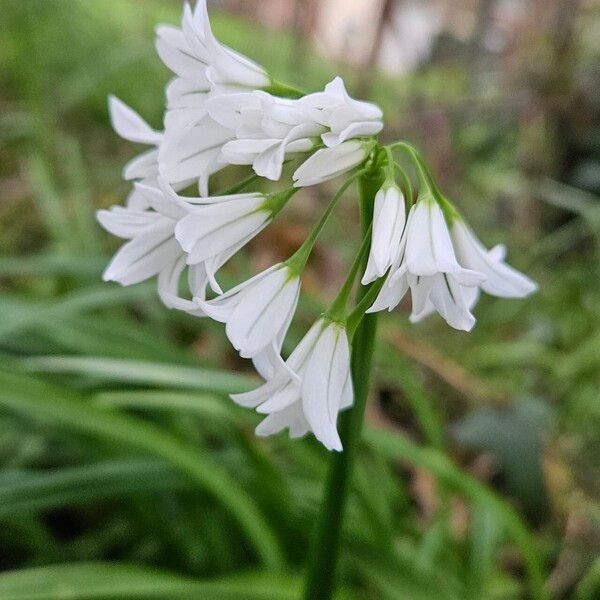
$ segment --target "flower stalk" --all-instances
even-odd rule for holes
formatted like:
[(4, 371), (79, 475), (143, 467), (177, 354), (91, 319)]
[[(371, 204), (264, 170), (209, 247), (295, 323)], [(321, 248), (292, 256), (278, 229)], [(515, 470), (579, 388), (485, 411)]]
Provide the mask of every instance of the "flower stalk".
[[(331, 600), (335, 590), (335, 579), (340, 547), (343, 519), (347, 499), (352, 468), (360, 439), (368, 392), (377, 321), (375, 314), (366, 314), (355, 331), (352, 347), (351, 364), (352, 379), (354, 390), (354, 404), (351, 409), (341, 414), (339, 422), (339, 432), (344, 448), (344, 452), (332, 453), (321, 510), (316, 529), (307, 574), (305, 593), (305, 600)], [(375, 196), (382, 183), (381, 169), (361, 175), (359, 179), (361, 226), (363, 238), (368, 235), (373, 213), (373, 207)], [(368, 291), (369, 287), (362, 287), (358, 294), (358, 302)]]

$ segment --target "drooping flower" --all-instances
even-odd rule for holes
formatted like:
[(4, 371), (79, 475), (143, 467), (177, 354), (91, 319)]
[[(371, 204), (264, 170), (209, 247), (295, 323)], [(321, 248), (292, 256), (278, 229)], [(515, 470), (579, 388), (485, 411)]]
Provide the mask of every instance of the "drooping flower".
[(197, 0), (194, 11), (185, 4), (181, 28), (165, 25), (157, 28), (156, 48), (159, 55), (165, 64), (180, 77), (190, 82), (195, 82), (198, 89), (210, 90), (219, 92), (246, 89), (261, 89), (269, 86), (272, 80), (261, 66), (235, 51), (220, 43), (215, 37), (211, 28), (205, 0)]
[(205, 0), (198, 0), (193, 11), (185, 4), (181, 28), (165, 25), (157, 27), (156, 49), (162, 60), (177, 76), (167, 87), (167, 111), (165, 115), (165, 135), (158, 154), (158, 169), (161, 176), (177, 189), (181, 189), (191, 181), (197, 181), (200, 194), (207, 197), (209, 176), (226, 166), (219, 159), (223, 146), (235, 137), (229, 124), (218, 123), (208, 115), (207, 102), (210, 98), (219, 98), (233, 91), (258, 89), (270, 85), (270, 79), (262, 67), (219, 43), (213, 35), (208, 17)]
[(349, 140), (330, 148), (322, 148), (313, 154), (297, 168), (293, 175), (294, 187), (305, 187), (314, 185), (324, 182), (350, 170), (365, 161), (373, 147), (373, 142), (362, 140)]
[(470, 269), (483, 273), (487, 277), (480, 285), (481, 289), (488, 294), (499, 297), (515, 298), (528, 296), (537, 290), (537, 284), (528, 277), (504, 262), (506, 252), (504, 246), (497, 246), (488, 251), (465, 222), (460, 218), (455, 218), (450, 229), (457, 257), (460, 263)]
[[(104, 228), (112, 234), (129, 241), (122, 246), (110, 262), (103, 275), (104, 281), (115, 281), (125, 286), (134, 284), (158, 275), (158, 292), (160, 297), (167, 306), (180, 308), (184, 306), (188, 308), (196, 308), (191, 302), (178, 297), (177, 288), (180, 276), (185, 266), (185, 255), (174, 235), (174, 229), (178, 219), (184, 216), (187, 211), (184, 204), (174, 203), (155, 188), (142, 184), (135, 184), (136, 193), (146, 208), (113, 206), (110, 210), (101, 210), (97, 212), (97, 219)], [(190, 279), (198, 281), (196, 274), (190, 274)], [(195, 291), (200, 294), (201, 290), (194, 286)]]
[(368, 312), (374, 312), (386, 308), (390, 311), (400, 302), (410, 287), (412, 299), (412, 311), (411, 320), (417, 321), (430, 312), (432, 306), (454, 328), (469, 331), (476, 321), (470, 310), (470, 299), (472, 295), (468, 288), (476, 288), (487, 278), (484, 274), (461, 266), (456, 257), (444, 215), (438, 203), (430, 194), (426, 194), (411, 208), (400, 246), (400, 251), (375, 302)]
[(251, 164), (258, 175), (275, 180), (280, 179), (283, 162), (291, 154), (307, 152), (323, 142), (327, 146), (336, 146), (351, 138), (370, 137), (382, 129), (381, 109), (369, 103), (357, 101), (349, 97), (340, 78), (336, 78), (326, 86), (325, 91), (295, 99), (279, 98), (262, 91), (246, 92), (215, 97), (207, 101), (208, 112), (214, 120), (235, 130), (235, 139), (224, 144), (221, 155), (223, 162), (230, 164)]
[(273, 369), (281, 360), (279, 355), (284, 338), (290, 324), (297, 305), (300, 289), (300, 276), (287, 265), (280, 263), (264, 271), (212, 300), (196, 299), (197, 304), (203, 313), (216, 320), (225, 323), (227, 336), (243, 358), (252, 358), (260, 373), (267, 377), (273, 374)]
[(310, 109), (310, 115), (314, 121), (326, 127), (328, 131), (323, 133), (321, 137), (326, 146), (333, 147), (349, 139), (373, 136), (380, 132), (383, 127), (383, 114), (380, 108), (373, 103), (356, 100), (350, 97), (346, 90), (343, 80), (338, 75), (327, 85), (324, 91), (307, 95), (300, 99), (299, 103)]
[(292, 154), (306, 152), (312, 149), (318, 141), (319, 135), (325, 131), (324, 127), (311, 121), (307, 111), (295, 100), (278, 98), (264, 92), (256, 91), (252, 93), (231, 94), (214, 98), (207, 103), (210, 116), (221, 124), (231, 126), (235, 131), (235, 139), (225, 144), (221, 152), (221, 160), (228, 164), (246, 164), (252, 166), (257, 175), (276, 180), (280, 179), (283, 164), (286, 157)]
[(400, 242), (406, 222), (406, 213), (405, 200), (401, 190), (395, 185), (384, 185), (375, 195), (371, 246), (367, 266), (362, 280), (362, 284), (367, 284), (384, 275), (387, 270), (396, 260), (400, 251)]
[(191, 265), (204, 263), (211, 286), (219, 295), (223, 292), (214, 277), (216, 270), (229, 258), (270, 223), (274, 216), (293, 194), (293, 190), (266, 195), (258, 192), (227, 195), (207, 198), (184, 198), (194, 205), (186, 216), (179, 220), (175, 227), (175, 235), (182, 248), (187, 254), (187, 263)]
[(291, 437), (299, 437), (310, 431), (329, 450), (342, 451), (342, 445), (337, 430), (337, 417), (339, 412), (353, 404), (353, 391), (350, 373), (350, 348), (345, 326), (322, 317), (314, 324), (289, 357), (285, 364), (287, 368), (281, 368), (259, 388), (247, 393), (232, 395), (233, 400), (243, 406), (256, 408), (259, 413), (268, 415), (255, 430), (258, 436), (269, 436), (288, 427)]

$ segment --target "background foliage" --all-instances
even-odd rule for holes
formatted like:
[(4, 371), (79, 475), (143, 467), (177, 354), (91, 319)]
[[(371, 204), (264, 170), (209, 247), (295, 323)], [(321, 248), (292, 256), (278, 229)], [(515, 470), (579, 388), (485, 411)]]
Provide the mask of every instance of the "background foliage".
[[(253, 372), (228, 347), (220, 325), (166, 310), (156, 299), (152, 283), (125, 288), (100, 283), (100, 274), (116, 244), (94, 222), (94, 209), (121, 202), (129, 186), (119, 179), (121, 165), (136, 151), (109, 130), (105, 96), (113, 92), (159, 127), (167, 72), (154, 56), (151, 31), (157, 22), (178, 22), (178, 2), (118, 0), (3, 0), (0, 6), (0, 356), (0, 597), (6, 600), (65, 598), (216, 598), (297, 599), (311, 531), (318, 507), (327, 453), (311, 439), (290, 443), (283, 435), (266, 441), (254, 438), (255, 415), (235, 407), (225, 394), (255, 385)], [(213, 23), (219, 37), (267, 66), (278, 77), (313, 91), (339, 71), (385, 109), (388, 137), (406, 136), (423, 148), (447, 190), (488, 245), (506, 242), (510, 261), (540, 282), (540, 293), (524, 302), (482, 298), (475, 330), (469, 335), (451, 330), (435, 317), (417, 327), (408, 324), (406, 308), (382, 318), (373, 393), (346, 522), (339, 598), (431, 599), (596, 598), (600, 583), (598, 477), (600, 406), (600, 193), (597, 76), (599, 50), (589, 33), (594, 14), (585, 6), (577, 13), (566, 48), (559, 32), (535, 29), (513, 63), (482, 67), (469, 53), (440, 51), (413, 74), (394, 78), (372, 73), (367, 81), (345, 65), (334, 65), (309, 52), (295, 71), (295, 37), (217, 12)], [(296, 342), (335, 291), (357, 236), (356, 203), (348, 196), (312, 261), (289, 347)], [(304, 191), (278, 221), (222, 272), (225, 283), (237, 281), (287, 255), (303, 240), (331, 188)], [(225, 187), (237, 172), (220, 174), (216, 187)]]

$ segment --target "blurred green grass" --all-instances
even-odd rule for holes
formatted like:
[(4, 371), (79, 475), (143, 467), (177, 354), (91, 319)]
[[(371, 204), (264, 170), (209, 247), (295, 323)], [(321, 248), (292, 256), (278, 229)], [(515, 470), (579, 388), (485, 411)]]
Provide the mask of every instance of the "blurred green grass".
[[(250, 369), (227, 348), (220, 326), (168, 311), (157, 301), (152, 284), (123, 288), (101, 284), (100, 274), (116, 244), (95, 226), (94, 209), (122, 201), (128, 186), (120, 180), (121, 165), (136, 151), (109, 130), (105, 96), (113, 92), (159, 127), (167, 72), (154, 55), (151, 38), (155, 23), (179, 21), (180, 3), (64, 0), (0, 1), (4, 26), (0, 31), (0, 376), (0, 566), (0, 598), (297, 598), (328, 455), (312, 441), (256, 440), (252, 433), (256, 417), (232, 405), (225, 393), (253, 385)], [(408, 324), (405, 311), (383, 317), (368, 428), (354, 481), (345, 532), (340, 598), (542, 598), (542, 587), (567, 547), (575, 557), (575, 580), (566, 594), (593, 599), (598, 581), (596, 530), (600, 360), (600, 215), (596, 196), (569, 183), (531, 177), (515, 158), (526, 141), (515, 115), (494, 112), (506, 99), (499, 84), (476, 106), (463, 107), (472, 82), (467, 66), (437, 63), (403, 78), (376, 77), (371, 88), (394, 132), (415, 137), (438, 163), (444, 184), (488, 244), (507, 242), (510, 261), (539, 280), (540, 293), (524, 302), (482, 298), (475, 331), (469, 335), (449, 330), (434, 318), (416, 328)], [(212, 20), (220, 38), (268, 66), (275, 76), (313, 91), (339, 70), (356, 82), (356, 74), (310, 53), (301, 74), (288, 74), (295, 39), (217, 12)], [(289, 345), (298, 339), (335, 287), (337, 268), (353, 251), (343, 233), (356, 227), (355, 208), (349, 197), (317, 253)], [(241, 280), (265, 261), (284, 255), (291, 240), (315, 218), (326, 188), (285, 213), (266, 244), (256, 244), (223, 272), (226, 280)], [(429, 111), (449, 111), (453, 153), (450, 168), (444, 168), (420, 116)], [(540, 205), (553, 205), (562, 217), (550, 226), (524, 217)], [(565, 540), (564, 523), (579, 518), (593, 534)]]

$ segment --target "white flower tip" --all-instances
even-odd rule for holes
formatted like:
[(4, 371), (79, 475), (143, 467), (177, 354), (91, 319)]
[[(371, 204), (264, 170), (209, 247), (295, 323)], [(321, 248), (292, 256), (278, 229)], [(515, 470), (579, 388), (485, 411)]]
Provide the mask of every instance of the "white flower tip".
[(151, 128), (145, 120), (135, 111), (114, 95), (108, 95), (108, 107), (111, 124), (116, 133), (123, 138), (133, 142), (145, 144), (157, 144), (161, 141), (163, 134)]

